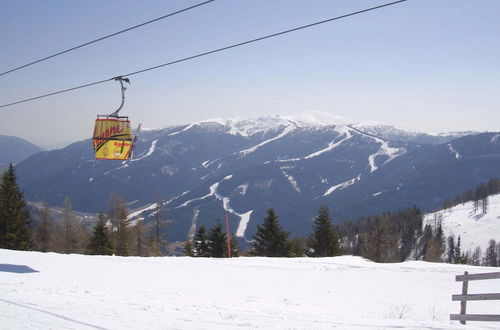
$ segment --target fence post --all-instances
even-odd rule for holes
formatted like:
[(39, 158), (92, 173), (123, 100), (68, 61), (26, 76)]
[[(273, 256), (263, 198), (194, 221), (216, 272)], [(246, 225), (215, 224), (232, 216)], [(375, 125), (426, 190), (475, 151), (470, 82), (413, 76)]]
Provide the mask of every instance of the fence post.
[[(464, 278), (462, 288), (462, 296), (466, 296), (468, 292), (468, 273), (466, 270), (464, 273)], [(465, 315), (466, 313), (466, 309), (467, 299), (466, 301), (465, 299), (461, 301), (461, 308), (460, 313), (461, 315)], [(466, 321), (465, 320), (461, 320), (460, 323), (464, 325), (466, 324)]]

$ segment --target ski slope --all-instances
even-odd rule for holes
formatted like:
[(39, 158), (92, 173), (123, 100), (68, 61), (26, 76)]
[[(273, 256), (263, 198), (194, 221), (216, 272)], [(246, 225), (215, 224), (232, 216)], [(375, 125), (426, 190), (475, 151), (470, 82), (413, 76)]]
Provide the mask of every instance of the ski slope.
[(461, 248), (464, 253), (468, 251), (473, 252), (476, 247), (480, 247), (483, 253), (488, 246), (490, 239), (495, 239), (498, 243), (500, 240), (500, 194), (488, 196), (488, 208), (485, 214), (482, 212), (481, 205), (475, 213), (472, 201), (444, 210), (428, 214), (426, 214), (423, 225), (430, 224), (434, 227), (441, 221), (443, 231), (446, 236), (454, 235), (456, 240), (460, 235), (461, 241)]
[[(0, 250), (0, 329), (281, 329), (464, 329), (458, 322), (449, 321), (449, 314), (459, 312), (459, 302), (451, 302), (451, 295), (460, 292), (461, 284), (454, 281), (455, 275), (467, 270), (471, 273), (494, 271), (499, 269), (458, 265), (436, 264), (415, 261), (396, 264), (378, 264), (356, 257), (347, 256), (331, 258), (249, 258), (215, 259), (180, 257), (154, 257), (150, 258), (68, 255)], [(472, 313), (496, 313), (500, 308), (500, 302), (470, 302), (467, 309)], [(498, 280), (470, 284), (469, 292), (499, 292)], [(499, 329), (496, 323), (469, 322), (466, 329)]]

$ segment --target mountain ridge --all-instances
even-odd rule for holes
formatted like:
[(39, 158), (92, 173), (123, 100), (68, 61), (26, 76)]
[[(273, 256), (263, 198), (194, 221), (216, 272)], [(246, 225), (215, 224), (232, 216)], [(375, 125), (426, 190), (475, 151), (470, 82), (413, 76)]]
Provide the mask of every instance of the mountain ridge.
[(0, 170), (8, 167), (9, 163), (17, 164), (25, 159), (30, 156), (34, 154), (46, 150), (29, 141), (18, 137), (5, 135), (0, 135), (0, 149), (2, 152), (0, 155)]
[[(295, 235), (307, 233), (319, 206), (324, 203), (331, 208), (335, 221), (354, 220), (359, 216), (411, 206), (417, 201), (424, 200), (422, 208), (432, 208), (439, 204), (441, 199), (450, 198), (495, 176), (500, 177), (500, 146), (495, 139), (496, 133), (485, 133), (448, 140), (440, 144), (435, 141), (426, 144), (410, 139), (387, 138), (376, 136), (374, 131), (364, 131), (354, 124), (330, 125), (308, 116), (296, 117), (273, 116), (262, 119), (224, 119), (208, 120), (157, 130), (147, 130), (142, 134), (133, 160), (126, 162), (100, 161), (93, 158), (90, 140), (73, 143), (65, 148), (35, 155), (18, 165), (20, 182), (29, 200), (44, 200), (53, 205), (60, 205), (65, 197), (69, 197), (77, 210), (89, 212), (106, 212), (108, 196), (113, 193), (122, 195), (139, 218), (149, 219), (152, 209), (141, 211), (161, 199), (165, 205), (171, 222), (169, 233), (173, 239), (183, 240), (197, 226), (204, 224), (209, 226), (227, 212), (234, 218), (232, 228), (243, 239), (251, 238), (256, 224), (264, 218), (266, 209), (273, 207), (281, 217), (284, 227)], [(451, 187), (445, 190), (432, 180), (445, 182)], [(331, 117), (331, 122), (342, 120)]]

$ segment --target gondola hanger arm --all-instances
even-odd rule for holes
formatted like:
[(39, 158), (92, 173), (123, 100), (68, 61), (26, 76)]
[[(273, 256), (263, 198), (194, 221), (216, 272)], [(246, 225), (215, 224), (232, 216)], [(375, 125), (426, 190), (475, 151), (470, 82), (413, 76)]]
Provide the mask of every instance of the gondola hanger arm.
[(119, 112), (122, 108), (124, 104), (125, 98), (125, 94), (126, 88), (123, 83), (124, 82), (126, 82), (130, 84), (130, 80), (128, 78), (124, 78), (121, 76), (119, 76), (114, 78), (115, 81), (119, 81), (120, 82), (121, 90), (122, 99), (121, 97), (121, 103), (118, 109), (113, 112), (113, 113), (108, 116), (111, 117), (118, 117), (118, 114)]

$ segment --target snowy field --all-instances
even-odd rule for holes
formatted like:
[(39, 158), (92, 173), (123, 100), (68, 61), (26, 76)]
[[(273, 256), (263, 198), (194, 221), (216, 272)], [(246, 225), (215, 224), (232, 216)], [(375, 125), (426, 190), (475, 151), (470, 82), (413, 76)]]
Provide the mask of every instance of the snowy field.
[[(451, 302), (451, 295), (461, 292), (461, 283), (455, 282), (455, 275), (468, 271), (472, 273), (500, 271), (493, 268), (428, 263), (417, 261), (394, 264), (378, 264), (355, 257), (276, 259), (266, 258), (209, 259), (181, 257), (161, 257), (153, 258), (89, 256), (0, 250), (0, 329), (252, 329), (499, 329), (500, 323), (469, 322), (465, 327), (454, 321), (449, 321), (449, 314), (459, 312), (459, 302)], [(468, 312), (494, 314), (500, 312), (500, 302), (468, 302)], [(500, 280), (470, 282), (469, 293), (500, 292)]]

